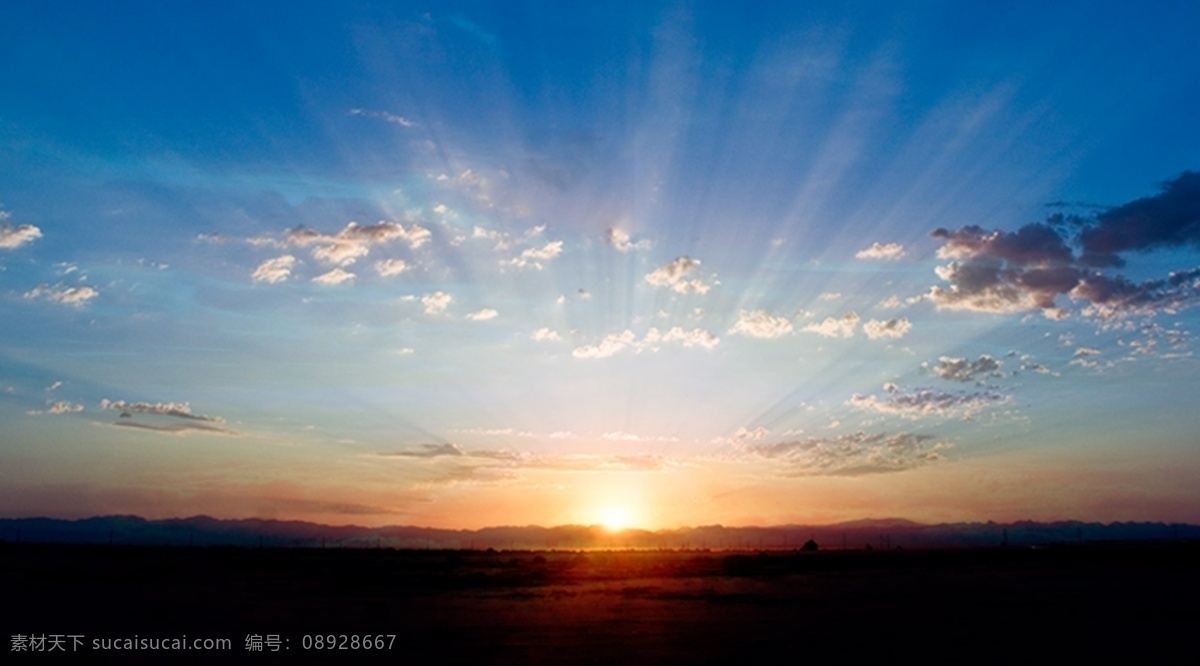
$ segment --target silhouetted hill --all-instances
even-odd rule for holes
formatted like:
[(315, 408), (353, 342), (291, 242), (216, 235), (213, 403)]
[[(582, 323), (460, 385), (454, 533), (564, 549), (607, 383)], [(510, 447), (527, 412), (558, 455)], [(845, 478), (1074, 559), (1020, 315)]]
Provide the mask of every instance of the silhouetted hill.
[(614, 532), (599, 526), (500, 526), (469, 531), (410, 526), (363, 527), (350, 525), (334, 526), (306, 522), (257, 519), (225, 520), (204, 516), (149, 521), (137, 516), (120, 515), (71, 520), (40, 518), (0, 519), (0, 541), (23, 542), (190, 546), (389, 548), (414, 549), (574, 549), (597, 548), (727, 549), (796, 549), (811, 538), (823, 549), (971, 546), (1142, 541), (1173, 541), (1200, 540), (1200, 527), (1194, 525), (1145, 522), (1090, 523), (1077, 521), (1040, 522), (1022, 521), (1005, 524), (992, 522), (926, 525), (899, 518), (861, 520), (831, 525), (750, 527), (703, 526), (654, 531), (631, 529)]

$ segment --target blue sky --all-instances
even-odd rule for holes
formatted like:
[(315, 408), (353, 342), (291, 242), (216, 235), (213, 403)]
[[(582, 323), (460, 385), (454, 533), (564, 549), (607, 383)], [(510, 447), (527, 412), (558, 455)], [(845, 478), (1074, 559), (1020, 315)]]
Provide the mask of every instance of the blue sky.
[(1200, 155), (1198, 8), (1185, 3), (973, 6), (961, 3), (848, 4), (588, 3), (576, 8), (537, 3), (186, 4), (6, 3), (0, 95), (0, 512), (10, 515), (220, 515), (448, 526), (622, 522), (653, 527), (831, 521), (893, 514), (927, 521), (1041, 518), (1200, 520), (1194, 345), (1200, 240)]

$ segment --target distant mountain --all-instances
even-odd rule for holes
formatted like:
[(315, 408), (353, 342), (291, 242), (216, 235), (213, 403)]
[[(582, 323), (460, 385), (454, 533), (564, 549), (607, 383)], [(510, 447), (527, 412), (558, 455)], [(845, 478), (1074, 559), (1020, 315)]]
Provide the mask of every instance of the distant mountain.
[(311, 547), (431, 549), (565, 549), (612, 548), (717, 549), (794, 549), (813, 539), (824, 549), (907, 548), (1100, 542), (1200, 540), (1200, 526), (1151, 522), (1088, 523), (1076, 521), (1042, 522), (1022, 521), (1005, 524), (991, 522), (926, 525), (899, 518), (858, 520), (830, 525), (795, 525), (760, 527), (730, 527), (715, 525), (653, 531), (630, 529), (614, 532), (599, 526), (500, 526), (469, 531), (410, 526), (360, 527), (259, 519), (226, 520), (203, 516), (149, 521), (137, 516), (119, 515), (70, 520), (44, 518), (0, 519), (0, 541), (12, 543), (80, 543), (159, 546)]

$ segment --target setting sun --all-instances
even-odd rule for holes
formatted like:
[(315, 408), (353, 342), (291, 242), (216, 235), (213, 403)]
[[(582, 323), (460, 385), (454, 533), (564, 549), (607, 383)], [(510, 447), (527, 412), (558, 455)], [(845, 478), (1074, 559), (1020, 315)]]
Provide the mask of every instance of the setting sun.
[(614, 532), (620, 531), (630, 526), (630, 515), (628, 510), (620, 507), (612, 507), (605, 510), (601, 515), (600, 523), (606, 530)]

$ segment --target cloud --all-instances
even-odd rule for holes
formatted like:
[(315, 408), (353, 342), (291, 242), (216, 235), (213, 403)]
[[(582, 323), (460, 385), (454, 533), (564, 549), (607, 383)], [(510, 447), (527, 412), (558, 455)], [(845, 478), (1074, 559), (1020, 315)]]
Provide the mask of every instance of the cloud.
[(41, 298), (56, 303), (78, 307), (83, 305), (100, 294), (90, 286), (68, 287), (59, 284), (52, 287), (46, 284), (42, 284), (23, 295), (27, 299), (36, 299)]
[(360, 225), (355, 222), (349, 222), (346, 227), (336, 234), (327, 234), (303, 227), (299, 227), (289, 230), (281, 241), (268, 238), (250, 238), (251, 244), (291, 247), (312, 247), (312, 256), (320, 262), (337, 266), (346, 266), (367, 255), (373, 246), (396, 241), (406, 242), (414, 251), (428, 242), (432, 236), (430, 231), (414, 223), (407, 230), (401, 223), (382, 221), (373, 225)]
[(338, 267), (327, 272), (312, 279), (313, 282), (328, 285), (339, 285), (346, 282), (352, 282), (357, 276)]
[(386, 122), (399, 125), (405, 127), (414, 127), (414, 122), (404, 117), (381, 111), (370, 111), (356, 108), (349, 111), (349, 115), (352, 115), (382, 120)]
[(803, 330), (807, 332), (813, 332), (825, 337), (842, 337), (847, 338), (852, 337), (860, 318), (855, 312), (851, 311), (838, 318), (830, 317), (821, 322), (808, 325)]
[(507, 262), (508, 265), (512, 265), (522, 269), (528, 266), (532, 266), (539, 270), (543, 268), (541, 262), (550, 260), (560, 255), (562, 251), (563, 241), (554, 241), (548, 243), (541, 248), (527, 248), (521, 254)]
[(854, 394), (848, 404), (856, 408), (909, 419), (915, 419), (929, 416), (947, 418), (955, 417), (970, 418), (976, 413), (987, 408), (1011, 402), (1011, 397), (991, 391), (984, 391), (972, 393), (951, 393), (928, 389), (919, 389), (910, 393), (900, 393), (893, 388), (886, 397), (868, 396)]
[(698, 278), (688, 279), (696, 271), (701, 261), (681, 256), (645, 276), (646, 281), (655, 286), (670, 288), (679, 293), (688, 294), (696, 293), (701, 294), (707, 293), (711, 287)]
[(274, 284), (288, 279), (296, 263), (295, 257), (291, 255), (285, 255), (283, 256), (268, 260), (259, 265), (252, 274), (252, 280)]
[(664, 436), (655, 436), (641, 435), (619, 431), (614, 431), (601, 434), (602, 438), (610, 441), (633, 442), (679, 442), (678, 437)]
[(951, 285), (948, 289), (933, 287), (928, 295), (938, 308), (1003, 313), (1017, 312), (1034, 309), (1055, 309), (1055, 296), (1069, 292), (1078, 283), (1084, 273), (1075, 266), (1071, 250), (1060, 236), (1048, 224), (1029, 224), (1015, 232), (986, 231), (977, 226), (967, 226), (955, 231), (937, 229), (931, 235), (946, 242), (937, 252), (939, 257), (955, 259), (950, 264), (936, 268), (936, 274)]
[(906, 255), (904, 248), (900, 244), (890, 243), (885, 245), (875, 242), (871, 247), (857, 252), (855, 256), (859, 259), (898, 260)]
[(789, 320), (784, 317), (773, 316), (762, 310), (746, 311), (742, 309), (739, 313), (739, 318), (735, 325), (729, 329), (728, 334), (733, 335), (738, 334), (750, 337), (768, 339), (778, 338), (793, 333), (793, 327)]
[(983, 378), (1003, 376), (999, 370), (1003, 363), (984, 353), (976, 361), (970, 361), (965, 358), (940, 357), (937, 363), (931, 367), (931, 371), (940, 378), (951, 381), (964, 382), (973, 382)]
[(720, 339), (708, 331), (697, 328), (687, 332), (681, 327), (674, 327), (664, 332), (651, 327), (640, 341), (635, 334), (628, 329), (621, 333), (608, 334), (598, 345), (586, 345), (574, 349), (572, 354), (575, 358), (586, 359), (596, 359), (607, 358), (627, 350), (639, 353), (646, 350), (657, 351), (665, 344), (677, 343), (686, 348), (700, 347), (710, 350), (719, 345)]
[(885, 432), (870, 434), (861, 431), (834, 437), (798, 439), (771, 444), (740, 445), (739, 452), (744, 455), (750, 455), (780, 463), (788, 475), (818, 475), (849, 476), (902, 471), (944, 460), (941, 451), (952, 447), (946, 443), (934, 443), (934, 436), (908, 433), (889, 434)]
[(627, 232), (615, 227), (611, 227), (605, 231), (605, 242), (616, 249), (621, 252), (628, 252), (638, 250), (645, 250), (652, 247), (651, 241), (647, 240), (642, 240), (635, 242), (631, 242), (631, 238)]
[(237, 435), (235, 432), (222, 427), (200, 423), (148, 423), (126, 420), (120, 420), (106, 425), (147, 430), (164, 434), (175, 435), (185, 435), (197, 432), (208, 434)]
[(512, 241), (508, 234), (495, 230), (486, 229), (479, 226), (474, 226), (471, 238), (491, 240), (495, 243), (493, 249), (498, 251), (507, 250), (511, 248)]
[(467, 452), (457, 445), (452, 443), (445, 443), (443, 444), (423, 444), (417, 447), (401, 451), (385, 453), (379, 453), (380, 456), (392, 457), (425, 458), (452, 457), (463, 457), (468, 455)]
[(660, 334), (657, 328), (650, 328), (642, 342), (642, 346), (650, 346), (660, 343), (669, 343), (678, 342), (687, 348), (700, 347), (710, 350), (719, 344), (719, 338), (708, 331), (697, 328), (690, 331), (686, 331), (680, 327), (673, 327), (666, 332)]
[(434, 294), (421, 297), (420, 301), (426, 315), (434, 315), (444, 313), (449, 305), (453, 300), (452, 296), (437, 290)]
[(1186, 171), (1174, 180), (1162, 184), (1160, 194), (1130, 202), (1096, 215), (1096, 224), (1082, 231), (1079, 240), (1082, 249), (1081, 264), (1099, 267), (1118, 267), (1124, 263), (1117, 253), (1132, 251), (1144, 251), (1160, 248), (1200, 246), (1200, 173)]
[(214, 417), (192, 413), (189, 403), (161, 402), (152, 403), (143, 401), (135, 402), (129, 402), (121, 400), (113, 401), (106, 398), (100, 402), (100, 409), (122, 412), (122, 418), (127, 418), (133, 414), (145, 414), (174, 417), (182, 419), (220, 423), (224, 423), (224, 418)]
[(475, 321), (485, 321), (493, 319), (497, 317), (499, 313), (495, 309), (485, 308), (476, 312), (466, 315), (466, 318)]
[[(753, 429), (748, 429), (742, 426), (732, 437), (717, 437), (712, 440), (713, 443), (731, 445), (740, 450), (746, 448), (748, 442), (760, 441), (767, 437), (771, 432), (767, 429), (760, 426)], [(783, 434), (795, 434), (792, 430)]]
[(379, 452), (374, 455), (384, 458), (391, 458), (427, 460), (458, 466), (457, 472), (448, 478), (449, 482), (460, 481), (498, 470), (537, 469), (591, 473), (644, 471), (656, 471), (672, 467), (673, 462), (662, 456), (646, 454), (608, 455), (576, 454), (546, 455), (513, 451), (466, 449), (451, 443), (441, 444), (426, 444), (395, 452)]
[[(1200, 246), (1200, 173), (1188, 172), (1165, 184), (1161, 193), (1100, 212), (1090, 219), (1081, 219), (1070, 225), (1061, 224), (1061, 216), (1052, 216), (1047, 222), (1027, 225), (1014, 232), (987, 231), (977, 226), (966, 226), (956, 230), (936, 229), (931, 236), (944, 242), (937, 255), (952, 262), (935, 270), (948, 287), (933, 286), (926, 297), (939, 308), (998, 313), (1011, 313), (1038, 310), (1052, 319), (1063, 319), (1068, 313), (1054, 302), (1061, 295), (1084, 303), (1083, 315), (1103, 320), (1176, 311), (1194, 305), (1200, 297), (1200, 268), (1174, 272), (1166, 278), (1135, 283), (1122, 276), (1097, 272), (1096, 268), (1120, 268), (1124, 263), (1118, 253), (1171, 247)], [(1082, 227), (1076, 242), (1082, 251), (1078, 257), (1060, 232)]]
[[(119, 420), (105, 425), (133, 428), (174, 435), (182, 435), (198, 432), (210, 434), (237, 435), (224, 427), (225, 419), (217, 416), (210, 416), (193, 413), (188, 403), (160, 402), (129, 402), (121, 400), (113, 401), (106, 398), (100, 402), (100, 409), (120, 412)], [(148, 421), (137, 420), (136, 416), (150, 417)]]
[(561, 339), (558, 333), (546, 327), (542, 327), (535, 331), (531, 336), (532, 340), (541, 342), (544, 341), (557, 341)]
[(885, 321), (871, 320), (864, 324), (863, 328), (864, 332), (870, 339), (893, 338), (902, 338), (911, 328), (911, 324), (907, 318), (895, 318)]
[(599, 359), (611, 357), (636, 343), (636, 335), (628, 329), (618, 334), (609, 334), (597, 345), (587, 345), (576, 348), (572, 352), (573, 357), (581, 359)]
[[(12, 226), (7, 224), (0, 224), (0, 249), (13, 250), (42, 237), (42, 232), (38, 227), (31, 225)], [(7, 212), (0, 210), (0, 223), (10, 216)]]
[(83, 411), (83, 406), (78, 404), (74, 404), (67, 401), (57, 401), (52, 404), (48, 403), (48, 407), (44, 410), (31, 410), (26, 413), (30, 415), (38, 415), (45, 414), (56, 415), (73, 413), (77, 413)]
[(1195, 304), (1200, 296), (1200, 267), (1188, 270), (1170, 273), (1167, 278), (1139, 283), (1133, 283), (1120, 276), (1109, 277), (1098, 273), (1084, 278), (1068, 293), (1072, 298), (1084, 300), (1090, 304), (1083, 309), (1083, 314), (1102, 320), (1111, 320), (1136, 315), (1150, 315), (1160, 312), (1175, 313)]
[(377, 273), (383, 277), (390, 277), (399, 275), (410, 269), (409, 265), (401, 259), (386, 259), (375, 262), (374, 267)]

